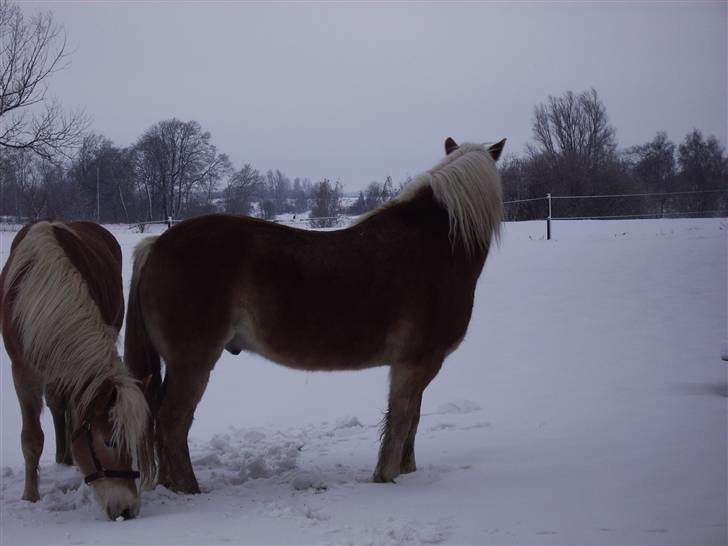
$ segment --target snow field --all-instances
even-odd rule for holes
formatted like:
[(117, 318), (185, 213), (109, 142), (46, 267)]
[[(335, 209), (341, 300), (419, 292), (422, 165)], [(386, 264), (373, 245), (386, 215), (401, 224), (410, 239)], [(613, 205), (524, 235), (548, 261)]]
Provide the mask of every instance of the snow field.
[[(0, 543), (10, 544), (726, 544), (726, 450), (727, 416), (726, 363), (721, 360), (721, 345), (726, 338), (726, 219), (555, 222), (552, 241), (544, 241), (544, 222), (507, 224), (501, 246), (492, 252), (481, 278), (469, 334), (425, 393), (417, 446), (418, 471), (389, 484), (370, 483), (378, 449), (378, 424), (386, 405), (387, 370), (380, 368), (360, 372), (308, 373), (281, 368), (254, 355), (224, 355), (215, 368), (191, 430), (191, 455), (203, 493), (195, 496), (178, 495), (160, 487), (144, 493), (140, 518), (122, 523), (107, 522), (77, 470), (53, 464), (54, 435), (49, 412), (44, 412), (45, 449), (41, 464), (41, 501), (35, 505), (21, 500), (23, 477), (19, 413), (6, 353), (0, 348), (0, 456)], [(144, 236), (111, 225), (123, 248), (125, 285), (129, 286), (132, 247)], [(0, 233), (0, 264), (5, 262), (12, 234)]]

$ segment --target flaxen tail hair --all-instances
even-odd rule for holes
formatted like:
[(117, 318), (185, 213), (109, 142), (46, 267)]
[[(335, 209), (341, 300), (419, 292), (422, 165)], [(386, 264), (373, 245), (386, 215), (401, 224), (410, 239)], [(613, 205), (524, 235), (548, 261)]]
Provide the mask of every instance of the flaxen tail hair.
[(135, 248), (132, 279), (130, 289), (126, 323), (124, 361), (134, 376), (140, 380), (148, 382), (145, 393), (150, 410), (146, 435), (140, 447), (139, 456), (139, 465), (145, 469), (148, 479), (144, 481), (150, 485), (156, 480), (157, 466), (155, 447), (155, 423), (160, 401), (162, 386), (160, 357), (149, 336), (144, 319), (141, 307), (139, 289), (139, 282), (146, 262), (156, 240), (157, 236), (144, 238)]
[(94, 400), (110, 386), (116, 392), (110, 412), (114, 442), (132, 455), (136, 454), (147, 424), (148, 407), (138, 383), (131, 377), (118, 354), (116, 345), (118, 334), (115, 328), (106, 324), (81, 273), (75, 268), (56, 238), (55, 230), (66, 230), (76, 236), (72, 229), (63, 223), (42, 221), (31, 226), (24, 238), (15, 249), (3, 282), (3, 291), (7, 294), (13, 285), (16, 289), (12, 319), (17, 329), (26, 364), (36, 370), (46, 383), (51, 383), (79, 406), (80, 415), (84, 415)]

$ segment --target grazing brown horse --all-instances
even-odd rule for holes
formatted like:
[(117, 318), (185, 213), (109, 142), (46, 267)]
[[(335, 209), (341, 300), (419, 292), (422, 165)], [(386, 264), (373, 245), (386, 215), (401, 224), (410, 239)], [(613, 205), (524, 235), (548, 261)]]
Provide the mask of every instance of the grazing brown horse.
[[(470, 320), (475, 289), (493, 237), (498, 235), (502, 214), (501, 181), (494, 165), (506, 140), (491, 146), (457, 143), (447, 139), (445, 160), (415, 179), (399, 196), (346, 229), (328, 232), (305, 231), (246, 217), (214, 215), (183, 221), (160, 236), (144, 239), (136, 248), (125, 339), (125, 360), (138, 378), (153, 376), (147, 394), (155, 419), (159, 483), (181, 492), (199, 492), (189, 455), (187, 437), (196, 407), (203, 394), (212, 368), (224, 349), (236, 355), (243, 350), (258, 353), (277, 363), (302, 370), (353, 370), (382, 365), (390, 365), (390, 394), (378, 462), (372, 479), (384, 483), (416, 469), (414, 447), (423, 391), (438, 372), (444, 360), (462, 341)], [(159, 356), (165, 360), (166, 372), (162, 382)], [(147, 444), (150, 459), (154, 450)]]
[(11, 360), (13, 377), (22, 415), (21, 441), (25, 464), (25, 489), (22, 499), (34, 502), (39, 500), (38, 465), (44, 438), (40, 423), (44, 391), (53, 416), (56, 434), (56, 461), (70, 464), (72, 455), (110, 519), (136, 517), (140, 502), (135, 480), (140, 473), (132, 471), (132, 460), (143, 438), (149, 412), (144, 394), (119, 357), (116, 344), (124, 316), (124, 306), (121, 271), (121, 251), (114, 237), (102, 227), (88, 222), (65, 223), (41, 221), (26, 226), (16, 235), (0, 279), (0, 319), (5, 345)]

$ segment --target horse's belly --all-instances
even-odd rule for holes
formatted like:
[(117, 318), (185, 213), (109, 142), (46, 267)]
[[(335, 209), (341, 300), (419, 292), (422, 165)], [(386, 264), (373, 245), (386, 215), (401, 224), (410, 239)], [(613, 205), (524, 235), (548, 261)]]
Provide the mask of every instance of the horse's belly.
[(266, 328), (256, 324), (248, 317), (240, 318), (225, 345), (225, 349), (232, 354), (238, 354), (243, 351), (255, 353), (286, 367), (305, 370), (356, 370), (383, 365), (385, 360), (382, 356), (381, 342), (378, 338), (383, 339), (383, 334), (372, 336), (360, 328), (342, 329), (340, 324), (338, 329), (312, 328), (310, 324), (290, 325), (271, 325)]

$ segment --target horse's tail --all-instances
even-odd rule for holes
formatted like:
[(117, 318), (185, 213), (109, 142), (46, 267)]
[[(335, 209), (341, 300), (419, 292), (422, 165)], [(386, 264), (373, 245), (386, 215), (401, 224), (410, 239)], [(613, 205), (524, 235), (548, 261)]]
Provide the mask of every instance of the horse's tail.
[(146, 437), (140, 444), (138, 456), (139, 464), (146, 482), (152, 484), (156, 477), (157, 467), (155, 451), (155, 423), (161, 396), (162, 385), (160, 356), (152, 342), (146, 326), (141, 306), (139, 286), (144, 267), (157, 237), (146, 237), (135, 247), (133, 270), (128, 302), (124, 351), (124, 359), (126, 364), (136, 378), (142, 381), (145, 386), (145, 394), (150, 410), (149, 424)]

